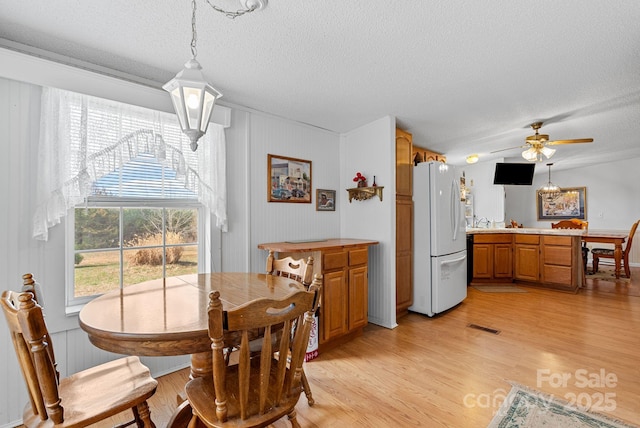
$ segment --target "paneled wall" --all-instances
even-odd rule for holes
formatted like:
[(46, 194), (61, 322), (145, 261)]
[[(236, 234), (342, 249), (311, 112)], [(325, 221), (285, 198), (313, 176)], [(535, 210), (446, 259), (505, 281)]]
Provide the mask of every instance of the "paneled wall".
[[(395, 133), (396, 123), (394, 117), (386, 116), (343, 135), (340, 154), (341, 172), (343, 179), (343, 187), (339, 189), (337, 199), (346, 209), (341, 209), (341, 236), (365, 239), (373, 239), (379, 241), (378, 245), (369, 247), (369, 322), (391, 328), (396, 327), (395, 308), (395, 223), (396, 219), (395, 202), (396, 185), (395, 180)], [(377, 184), (384, 187), (382, 201), (376, 197), (363, 201), (354, 200), (349, 204), (346, 188), (354, 187), (353, 177), (360, 171), (372, 184), (374, 174)]]

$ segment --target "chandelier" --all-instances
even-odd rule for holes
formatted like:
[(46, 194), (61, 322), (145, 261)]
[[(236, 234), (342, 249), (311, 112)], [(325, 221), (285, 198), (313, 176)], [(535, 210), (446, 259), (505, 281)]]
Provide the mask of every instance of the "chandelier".
[[(192, 0), (192, 15), (191, 28), (192, 32), (191, 49), (192, 58), (186, 62), (184, 68), (171, 80), (164, 85), (163, 89), (169, 93), (183, 133), (187, 135), (191, 142), (191, 148), (194, 152), (198, 146), (198, 140), (206, 133), (216, 100), (223, 94), (209, 84), (204, 77), (200, 63), (196, 59), (197, 53), (196, 44), (197, 40), (196, 25), (196, 1)], [(227, 17), (232, 19), (254, 11), (263, 9), (267, 5), (267, 0), (241, 0), (241, 4), (246, 8), (231, 13), (214, 5), (209, 0), (205, 1), (216, 11), (222, 13)]]
[(538, 190), (538, 194), (547, 202), (553, 202), (561, 193), (561, 188), (551, 182), (551, 167), (554, 163), (548, 163), (547, 166), (549, 167), (548, 178), (548, 183), (543, 186)]

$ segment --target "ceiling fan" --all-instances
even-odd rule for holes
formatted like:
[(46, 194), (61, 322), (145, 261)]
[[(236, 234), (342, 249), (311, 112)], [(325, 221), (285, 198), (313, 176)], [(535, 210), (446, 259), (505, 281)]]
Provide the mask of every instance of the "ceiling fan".
[[(527, 148), (522, 153), (523, 158), (529, 161), (543, 161), (543, 156), (548, 159), (557, 151), (547, 146), (566, 144), (594, 142), (592, 138), (584, 139), (570, 139), (549, 141), (549, 135), (545, 134), (541, 134), (537, 131), (542, 127), (543, 122), (535, 122), (530, 125), (535, 132), (535, 134), (527, 137), (523, 146), (518, 146), (521, 148)], [(491, 152), (491, 153), (495, 153), (516, 148), (516, 146), (508, 149), (503, 149)]]

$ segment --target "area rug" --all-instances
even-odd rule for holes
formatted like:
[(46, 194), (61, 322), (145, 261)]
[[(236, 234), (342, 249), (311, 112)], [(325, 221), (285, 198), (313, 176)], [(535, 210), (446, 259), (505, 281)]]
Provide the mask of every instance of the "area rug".
[(479, 291), (493, 293), (526, 293), (527, 291), (523, 289), (516, 286), (508, 285), (480, 285), (476, 286), (473, 286), (473, 288)]
[(618, 282), (623, 282), (628, 283), (632, 280), (623, 276), (624, 274), (624, 268), (622, 268), (621, 277), (617, 279), (615, 277), (615, 270), (613, 266), (609, 267), (610, 266), (604, 266), (600, 265), (598, 272), (593, 274), (587, 272), (586, 279), (595, 279), (607, 281)]
[(540, 427), (553, 428), (639, 428), (629, 424), (606, 415), (589, 411), (583, 411), (565, 401), (518, 384), (512, 383), (512, 388), (491, 422), (487, 428), (536, 428)]

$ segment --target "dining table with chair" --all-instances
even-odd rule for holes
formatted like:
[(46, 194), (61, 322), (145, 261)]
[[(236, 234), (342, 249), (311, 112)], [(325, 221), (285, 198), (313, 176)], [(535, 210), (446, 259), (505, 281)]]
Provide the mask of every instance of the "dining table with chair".
[[(194, 274), (158, 279), (127, 286), (100, 296), (86, 304), (79, 314), (80, 327), (86, 332), (91, 343), (101, 349), (119, 354), (143, 356), (166, 356), (191, 355), (191, 378), (210, 376), (212, 372), (211, 340), (208, 329), (208, 306), (210, 293), (217, 290), (224, 310), (234, 309), (260, 298), (283, 299), (293, 292), (306, 289), (302, 283), (290, 278), (261, 273), (222, 272), (218, 273)], [(184, 426), (192, 416), (188, 403), (184, 402), (175, 412), (169, 426)]]
[(615, 270), (615, 275), (616, 279), (620, 278), (621, 269), (623, 254), (622, 246), (628, 237), (628, 233), (618, 232), (610, 232), (593, 230), (595, 231), (587, 231), (582, 236), (582, 241), (585, 243), (593, 243), (614, 244), (613, 255)]

